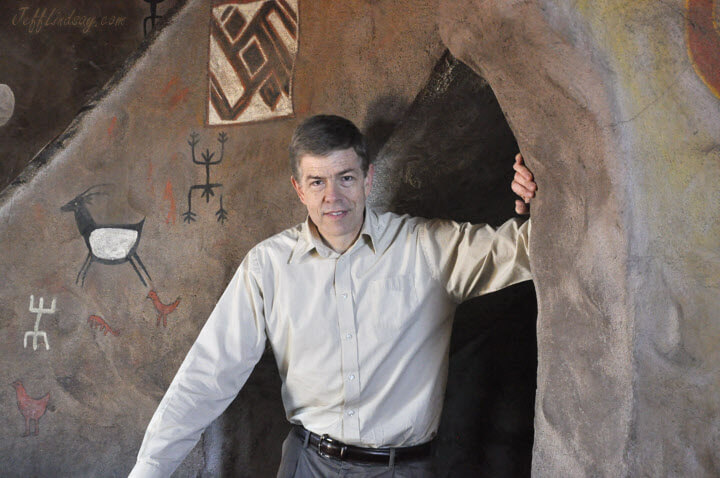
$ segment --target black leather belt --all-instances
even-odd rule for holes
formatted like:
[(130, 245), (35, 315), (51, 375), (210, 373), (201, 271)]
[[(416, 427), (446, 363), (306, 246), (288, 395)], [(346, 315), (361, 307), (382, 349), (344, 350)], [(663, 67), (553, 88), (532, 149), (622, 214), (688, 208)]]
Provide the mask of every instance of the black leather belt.
[(378, 463), (383, 463), (391, 466), (397, 462), (430, 457), (432, 442), (408, 447), (388, 448), (366, 448), (346, 444), (324, 435), (320, 436), (300, 426), (293, 426), (294, 430), (298, 436), (310, 446), (316, 449), (318, 454), (326, 458), (330, 457), (345, 461), (352, 461)]

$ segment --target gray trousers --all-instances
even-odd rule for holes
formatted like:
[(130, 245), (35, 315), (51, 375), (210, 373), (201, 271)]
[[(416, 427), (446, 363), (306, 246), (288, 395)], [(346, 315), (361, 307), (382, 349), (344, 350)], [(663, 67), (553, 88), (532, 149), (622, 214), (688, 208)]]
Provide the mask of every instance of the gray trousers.
[(332, 478), (336, 477), (369, 478), (435, 478), (434, 468), (431, 457), (419, 460), (403, 461), (392, 466), (380, 464), (370, 464), (342, 461), (332, 458), (326, 458), (319, 455), (316, 449), (310, 446), (306, 447), (295, 431), (291, 430), (284, 442), (282, 448), (282, 456), (277, 478)]

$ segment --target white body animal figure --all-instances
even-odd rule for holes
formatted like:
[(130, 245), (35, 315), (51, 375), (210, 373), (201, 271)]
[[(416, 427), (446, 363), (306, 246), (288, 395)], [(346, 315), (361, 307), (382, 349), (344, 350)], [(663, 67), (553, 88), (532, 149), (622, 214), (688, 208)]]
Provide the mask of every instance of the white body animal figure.
[(97, 185), (89, 188), (61, 207), (62, 211), (74, 213), (78, 229), (85, 241), (88, 250), (88, 254), (76, 278), (76, 284), (82, 276), (81, 286), (83, 286), (88, 271), (93, 262), (112, 265), (129, 262), (137, 274), (143, 285), (148, 286), (138, 266), (141, 268), (148, 280), (152, 280), (136, 251), (142, 231), (144, 220), (134, 224), (97, 224), (92, 217), (87, 207), (91, 202), (93, 196), (106, 194), (101, 192), (89, 192), (104, 185)]

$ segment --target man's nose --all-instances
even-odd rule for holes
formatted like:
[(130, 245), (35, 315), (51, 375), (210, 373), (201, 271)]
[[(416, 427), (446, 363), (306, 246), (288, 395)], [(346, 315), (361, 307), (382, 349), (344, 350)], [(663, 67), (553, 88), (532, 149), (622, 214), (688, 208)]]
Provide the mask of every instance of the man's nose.
[(339, 184), (334, 181), (329, 181), (325, 189), (325, 193), (324, 200), (327, 202), (333, 202), (340, 198)]

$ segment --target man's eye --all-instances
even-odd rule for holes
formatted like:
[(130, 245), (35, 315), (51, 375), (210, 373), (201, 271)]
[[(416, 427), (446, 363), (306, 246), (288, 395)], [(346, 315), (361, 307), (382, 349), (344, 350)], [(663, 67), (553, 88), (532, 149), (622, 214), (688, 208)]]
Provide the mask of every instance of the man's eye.
[(354, 176), (347, 175), (342, 177), (342, 180), (346, 182), (354, 180)]
[(312, 186), (320, 186), (322, 183), (322, 181), (320, 180), (314, 180), (309, 184)]

